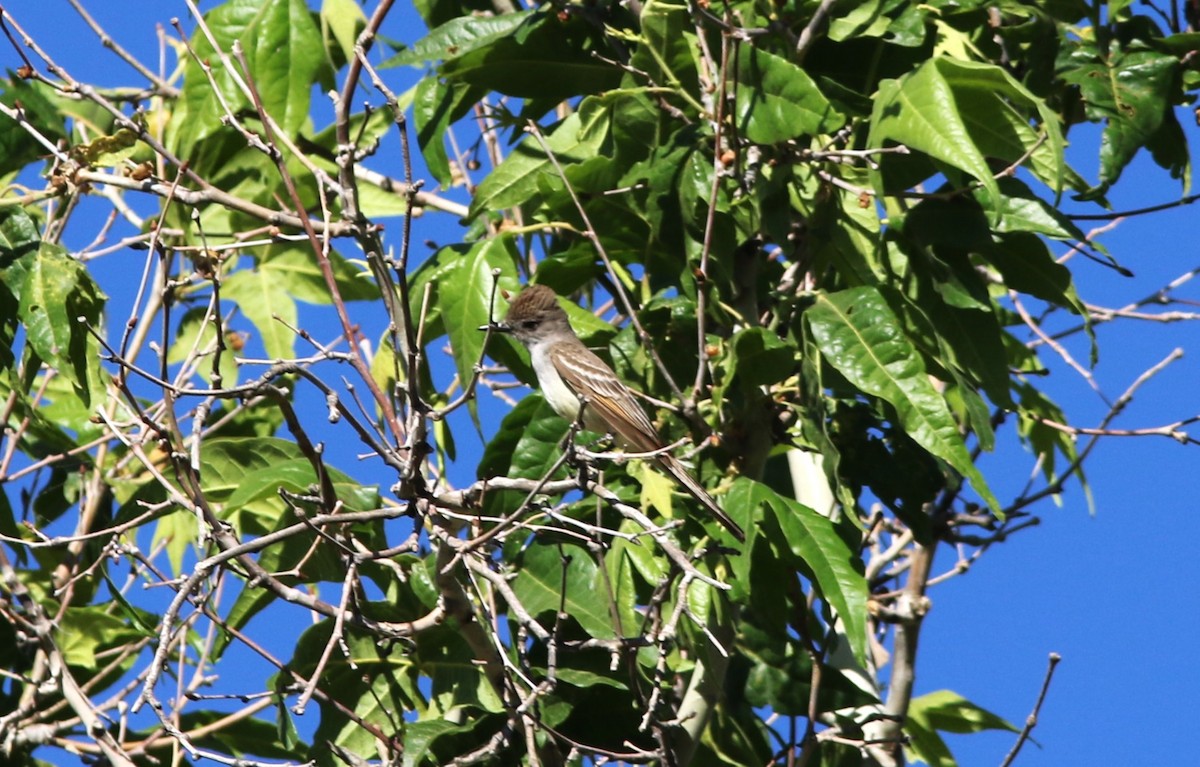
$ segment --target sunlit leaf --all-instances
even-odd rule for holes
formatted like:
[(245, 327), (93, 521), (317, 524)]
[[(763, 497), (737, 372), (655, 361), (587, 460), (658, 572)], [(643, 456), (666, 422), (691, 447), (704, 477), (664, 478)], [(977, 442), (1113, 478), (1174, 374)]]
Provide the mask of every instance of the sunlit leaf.
[(814, 81), (800, 68), (784, 59), (754, 47), (743, 48), (738, 58), (736, 76), (740, 86), (737, 91), (737, 119), (740, 130), (752, 141), (763, 143), (776, 143), (808, 135), (829, 133), (838, 129), (845, 119), (823, 95)]
[[(440, 311), (448, 335), (461, 388), (466, 388), (474, 379), (476, 366), (481, 363), (485, 333), (479, 329), (496, 316), (501, 288), (514, 293), (518, 290), (515, 262), (517, 257), (507, 238), (493, 238), (480, 241), (441, 277), (437, 295)], [(474, 401), (470, 405), (474, 413)]]
[(254, 326), (269, 358), (286, 359), (294, 355), (298, 314), (293, 296), (264, 269), (244, 269), (235, 272), (225, 279), (222, 286), (222, 296), (236, 302), (239, 310)]
[(822, 294), (805, 315), (816, 340), (829, 363), (863, 391), (886, 400), (895, 408), (900, 422), (911, 437), (932, 454), (944, 460), (970, 481), (994, 512), (999, 512), (999, 503), (973, 461), (945, 401), (930, 381), (922, 360), (886, 301), (877, 289), (865, 286), (831, 294)]
[[(237, 76), (252, 78), (262, 101), (262, 107), (288, 134), (297, 131), (309, 118), (310, 95), (314, 84), (327, 65), (324, 58), (316, 53), (322, 49), (321, 33), (306, 2), (302, 0), (227, 0), (205, 15), (206, 22), (221, 50), (230, 57), (230, 66), (237, 67)], [(219, 98), (197, 61), (188, 56), (184, 81), (183, 108), (174, 114), (175, 143), (186, 156), (196, 144), (218, 130), (227, 105), (236, 112), (244, 108), (254, 109), (250, 99), (237, 84), (237, 79), (202, 32), (197, 31), (191, 42), (196, 57), (212, 66), (213, 76), (223, 98)], [(241, 45), (249, 71), (243, 73), (231, 54), (235, 41)]]

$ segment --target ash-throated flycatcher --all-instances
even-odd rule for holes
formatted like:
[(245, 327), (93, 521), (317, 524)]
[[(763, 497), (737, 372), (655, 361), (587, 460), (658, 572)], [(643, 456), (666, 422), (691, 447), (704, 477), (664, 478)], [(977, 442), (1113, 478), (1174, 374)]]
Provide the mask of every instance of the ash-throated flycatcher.
[[(574, 422), (580, 420), (587, 429), (602, 434), (612, 434), (624, 447), (646, 453), (663, 450), (664, 445), (651, 422), (631, 391), (604, 362), (578, 339), (551, 289), (542, 285), (529, 285), (512, 301), (504, 321), (493, 328), (510, 333), (528, 348), (541, 392), (548, 403), (559, 415)], [(744, 532), (716, 503), (678, 460), (668, 453), (659, 453), (655, 459), (659, 466), (678, 482), (726, 527), (738, 541), (745, 541)]]

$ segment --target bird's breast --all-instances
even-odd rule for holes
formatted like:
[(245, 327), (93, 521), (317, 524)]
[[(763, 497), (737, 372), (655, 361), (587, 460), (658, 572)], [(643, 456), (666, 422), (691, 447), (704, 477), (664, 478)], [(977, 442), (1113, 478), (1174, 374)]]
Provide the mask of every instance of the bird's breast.
[(543, 348), (531, 349), (531, 358), (543, 397), (555, 412), (564, 418), (574, 422), (579, 416), (580, 408), (580, 400), (558, 373), (555, 366)]

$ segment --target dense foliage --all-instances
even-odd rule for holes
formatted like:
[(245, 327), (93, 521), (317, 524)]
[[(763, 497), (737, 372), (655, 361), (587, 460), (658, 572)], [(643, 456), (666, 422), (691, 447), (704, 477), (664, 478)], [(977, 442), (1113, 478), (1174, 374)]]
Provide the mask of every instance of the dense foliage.
[[(56, 63), (56, 41), (29, 39), (19, 14), (4, 13), (11, 69), (0, 103), (0, 170), (8, 184), (0, 214), (0, 398), (3, 408), (0, 514), (0, 744), (10, 760), (60, 759), (64, 749), (119, 765), (168, 762), (406, 764), (621, 762), (669, 764), (955, 764), (939, 733), (1016, 727), (949, 691), (914, 697), (912, 679), (935, 553), (950, 543), (968, 560), (1029, 524), (1038, 505), (1081, 477), (1089, 446), (1037, 384), (1048, 354), (1101, 318), (1078, 296), (1057, 242), (1114, 270), (1124, 267), (1058, 208), (1068, 196), (1104, 212), (1106, 194), (1142, 149), (1186, 188), (1191, 157), (1176, 113), (1200, 85), (1187, 3), (1145, 14), (1128, 2), (617, 2), (530, 4), (421, 0), (413, 11), (385, 1), (226, 0), (165, 30), (167, 69), (157, 73), (115, 46), (132, 67), (129, 87), (103, 88)], [(618, 458), (513, 384), (534, 381), (523, 349), (482, 330), (526, 280), (554, 287), (582, 338), (647, 398), (657, 424), (749, 537), (741, 546), (645, 462)], [(1005, 498), (976, 463), (1004, 429), (1024, 443), (1041, 479)], [(1068, 131), (1083, 120), (1103, 126), (1098, 179), (1086, 179), (1065, 162)], [(402, 13), (425, 21), (423, 34), (380, 34)]]

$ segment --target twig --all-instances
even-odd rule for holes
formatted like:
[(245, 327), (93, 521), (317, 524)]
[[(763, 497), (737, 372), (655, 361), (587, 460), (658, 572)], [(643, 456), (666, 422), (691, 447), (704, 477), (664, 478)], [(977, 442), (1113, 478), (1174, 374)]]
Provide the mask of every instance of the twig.
[(172, 98), (179, 96), (180, 90), (172, 86), (146, 67), (135, 57), (118, 44), (93, 18), (78, 0), (68, 0), (70, 4), (96, 34), (104, 47), (108, 48), (150, 82), (159, 94)]
[(802, 64), (810, 47), (816, 40), (816, 33), (825, 21), (836, 0), (822, 0), (821, 4), (813, 14), (809, 22), (801, 32), (796, 43), (794, 60), (797, 65)]
[(1059, 653), (1051, 652), (1048, 658), (1048, 665), (1042, 685), (1033, 710), (1027, 718), (1024, 726), (1020, 733), (1016, 742), (999, 767), (1009, 767), (1013, 762), (1034, 728), (1037, 724), (1040, 711), (1047, 694), (1056, 668), (1061, 659)]

